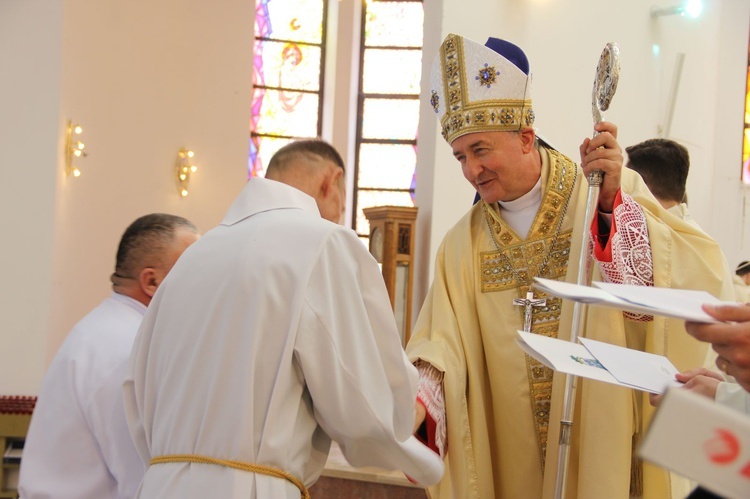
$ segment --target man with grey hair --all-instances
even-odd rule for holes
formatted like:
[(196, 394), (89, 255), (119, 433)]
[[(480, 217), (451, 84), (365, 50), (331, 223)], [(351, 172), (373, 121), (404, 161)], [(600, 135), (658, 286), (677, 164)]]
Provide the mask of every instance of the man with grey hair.
[(66, 499), (113, 499), (134, 497), (145, 470), (131, 440), (125, 419), (121, 388), (127, 362), (136, 333), (146, 309), (158, 288), (183, 251), (200, 237), (196, 227), (186, 219), (172, 215), (156, 213), (140, 217), (128, 227), (121, 238), (117, 252), (115, 270), (111, 278), (113, 293), (84, 317), (69, 333), (46, 372), (25, 443), (19, 481), (19, 496), (25, 499), (47, 498)]
[[(637, 175), (622, 167), (623, 157), (614, 123), (598, 122), (594, 128), (596, 135), (580, 144), (581, 166), (537, 137), (534, 125), (537, 109), (532, 106), (530, 63), (521, 48), (505, 40), (490, 37), (484, 45), (452, 33), (442, 43), (432, 68), (430, 100), (443, 135), (466, 179), (482, 197), (446, 235), (436, 254), (434, 280), (412, 332), (407, 352), (420, 371), (418, 432), (447, 460), (444, 480), (429, 491), (432, 499), (509, 498), (547, 499), (556, 493), (561, 421), (564, 413), (566, 379), (528, 356), (516, 345), (517, 330), (568, 340), (574, 327), (574, 304), (536, 291), (534, 277), (576, 282), (580, 263), (592, 260), (593, 279), (647, 286), (701, 287), (716, 294), (722, 281), (701, 251), (708, 239), (674, 216), (662, 224), (663, 210)], [(670, 484), (664, 471), (639, 463), (633, 451), (649, 415), (643, 395), (589, 380), (579, 380), (564, 497), (571, 498), (665, 497)], [(668, 356), (675, 364), (686, 368), (704, 362), (707, 348), (676, 330), (675, 321), (657, 317), (632, 317), (615, 310), (589, 306), (578, 333), (586, 337)], [(589, 190), (586, 179), (594, 169), (604, 172), (593, 223), (585, 219)]]

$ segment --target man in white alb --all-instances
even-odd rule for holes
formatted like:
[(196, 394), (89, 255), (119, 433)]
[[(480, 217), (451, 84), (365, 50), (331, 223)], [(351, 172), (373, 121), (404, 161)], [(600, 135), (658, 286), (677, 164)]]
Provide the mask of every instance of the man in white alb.
[(278, 151), (270, 161), (266, 178), (251, 178), (222, 221), (186, 252), (157, 294), (138, 333), (124, 390), (127, 416), (136, 446), (143, 459), (150, 463), (139, 496), (143, 498), (299, 498), (317, 480), (325, 464), (332, 439), (338, 442), (346, 459), (354, 466), (373, 465), (388, 469), (399, 469), (426, 486), (439, 480), (444, 469), (439, 458), (411, 436), (418, 375), (404, 354), (385, 286), (377, 264), (353, 231), (333, 222), (340, 220), (345, 200), (344, 165), (338, 152), (320, 139), (292, 142)]
[(131, 441), (124, 413), (121, 385), (136, 333), (148, 305), (156, 290), (184, 249), (199, 237), (196, 227), (185, 218), (164, 214), (150, 214), (136, 219), (124, 232), (117, 251), (115, 271), (112, 275), (113, 293), (80, 321), (67, 336), (46, 373), (25, 442), (19, 481), (19, 496), (25, 499), (116, 499), (133, 497), (146, 470)]

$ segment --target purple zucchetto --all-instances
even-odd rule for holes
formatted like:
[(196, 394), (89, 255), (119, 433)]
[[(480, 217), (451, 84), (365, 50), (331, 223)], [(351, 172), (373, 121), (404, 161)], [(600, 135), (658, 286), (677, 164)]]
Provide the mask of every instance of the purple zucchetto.
[(512, 43), (498, 38), (489, 37), (485, 45), (511, 62), (525, 74), (529, 75), (529, 62), (525, 54), (519, 47)]

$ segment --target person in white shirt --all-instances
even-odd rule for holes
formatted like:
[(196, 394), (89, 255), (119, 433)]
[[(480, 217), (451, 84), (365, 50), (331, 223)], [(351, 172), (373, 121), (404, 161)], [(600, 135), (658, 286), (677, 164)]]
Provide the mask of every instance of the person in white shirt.
[(151, 214), (136, 219), (124, 232), (117, 251), (115, 272), (111, 276), (113, 293), (84, 317), (69, 333), (46, 372), (25, 443), (20, 471), (19, 488), (20, 497), (26, 499), (111, 499), (133, 497), (141, 481), (145, 468), (132, 443), (125, 419), (121, 387), (134, 338), (151, 298), (183, 250), (200, 237), (195, 226), (185, 218), (164, 214)]
[(401, 470), (417, 482), (430, 485), (442, 476), (442, 460), (411, 436), (418, 375), (404, 353), (385, 285), (376, 262), (353, 231), (338, 224), (345, 202), (344, 163), (334, 148), (319, 139), (288, 143), (271, 158), (265, 178), (251, 178), (218, 227), (214, 228), (184, 254), (154, 298), (136, 339), (124, 388), (126, 413), (136, 448), (149, 465), (138, 497), (147, 498), (300, 498), (322, 473), (332, 440), (337, 441), (350, 464)]

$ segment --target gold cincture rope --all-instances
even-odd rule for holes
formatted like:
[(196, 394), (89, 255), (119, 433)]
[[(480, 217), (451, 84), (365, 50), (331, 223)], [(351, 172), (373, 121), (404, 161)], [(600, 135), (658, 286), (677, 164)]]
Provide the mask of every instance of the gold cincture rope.
[(239, 461), (220, 459), (199, 455), (181, 454), (176, 455), (168, 455), (151, 458), (150, 465), (166, 463), (185, 462), (194, 463), (213, 464), (274, 477), (285, 479), (294, 484), (300, 490), (302, 499), (310, 499), (310, 494), (306, 487), (299, 479), (287, 472), (277, 468)]

